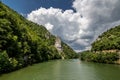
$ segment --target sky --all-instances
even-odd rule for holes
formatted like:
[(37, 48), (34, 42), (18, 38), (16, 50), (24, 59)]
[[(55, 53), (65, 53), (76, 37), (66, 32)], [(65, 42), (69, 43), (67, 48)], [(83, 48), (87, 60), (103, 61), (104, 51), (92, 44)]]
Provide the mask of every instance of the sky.
[(71, 9), (73, 9), (71, 5), (72, 5), (73, 0), (2, 0), (2, 2), (3, 2), (13, 9), (20, 13), (27, 14), (31, 12), (33, 10), (39, 9), (41, 7), (48, 8), (52, 7), (56, 8), (60, 8), (64, 10)]
[(78, 52), (80, 51), (89, 50), (91, 47), (91, 45), (98, 37), (100, 35), (107, 30), (115, 26), (120, 25), (120, 0), (3, 0), (3, 2), (24, 16), (25, 14), (27, 19), (36, 23), (44, 25), (51, 33), (57, 36), (61, 37), (61, 39), (74, 49), (74, 50)]

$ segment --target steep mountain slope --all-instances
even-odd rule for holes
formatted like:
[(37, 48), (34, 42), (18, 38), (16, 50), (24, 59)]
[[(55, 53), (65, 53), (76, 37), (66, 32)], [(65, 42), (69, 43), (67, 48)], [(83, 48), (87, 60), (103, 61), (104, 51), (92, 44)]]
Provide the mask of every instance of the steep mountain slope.
[(101, 35), (100, 35), (96, 41), (92, 44), (92, 49), (90, 51), (86, 51), (81, 53), (81, 60), (96, 62), (103, 63), (113, 63), (120, 64), (120, 26), (116, 26), (115, 28), (111, 28), (111, 29), (105, 32)]
[(100, 35), (96, 41), (92, 44), (92, 50), (95, 51), (109, 50), (114, 50), (115, 49), (120, 50), (120, 26), (116, 26), (115, 28), (111, 28), (111, 29), (105, 32), (101, 35)]
[[(5, 5), (0, 2), (0, 73), (2, 73), (12, 71), (26, 66), (31, 64), (45, 61), (53, 59), (60, 59), (63, 57), (66, 59), (67, 58), (74, 58), (76, 55), (76, 53), (68, 46), (64, 43), (63, 42), (60, 44), (62, 49), (62, 51), (59, 51), (55, 46), (56, 40), (57, 38), (49, 33), (42, 25), (40, 26), (34, 23), (27, 20), (16, 12), (11, 9)], [(63, 54), (64, 56), (62, 56)]]

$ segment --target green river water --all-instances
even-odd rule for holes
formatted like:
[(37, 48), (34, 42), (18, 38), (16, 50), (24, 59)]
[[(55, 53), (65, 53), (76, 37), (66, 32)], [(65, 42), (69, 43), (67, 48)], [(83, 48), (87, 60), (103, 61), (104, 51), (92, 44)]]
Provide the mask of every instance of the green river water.
[(23, 69), (6, 74), (4, 74), (0, 76), (0, 80), (120, 80), (120, 65), (110, 64), (101, 64), (97, 63), (83, 62), (77, 59), (72, 59), (68, 60), (55, 60), (41, 63), (32, 65), (32, 66), (27, 67)]

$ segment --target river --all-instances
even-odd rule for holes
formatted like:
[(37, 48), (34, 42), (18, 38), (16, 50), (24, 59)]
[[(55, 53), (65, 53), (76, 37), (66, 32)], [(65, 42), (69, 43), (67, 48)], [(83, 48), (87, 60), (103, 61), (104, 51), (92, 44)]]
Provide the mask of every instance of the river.
[(110, 64), (101, 64), (97, 63), (83, 62), (77, 59), (71, 59), (69, 60), (55, 60), (41, 63), (32, 65), (32, 66), (27, 67), (10, 73), (1, 75), (0, 78), (0, 80), (120, 80), (120, 65)]

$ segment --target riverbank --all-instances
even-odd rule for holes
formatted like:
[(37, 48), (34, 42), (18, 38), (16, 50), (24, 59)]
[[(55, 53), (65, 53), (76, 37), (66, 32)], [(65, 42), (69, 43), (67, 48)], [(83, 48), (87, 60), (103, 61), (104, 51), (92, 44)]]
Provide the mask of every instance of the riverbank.
[(120, 59), (116, 61), (115, 60), (115, 64), (119, 64), (120, 66)]
[(120, 55), (118, 53), (114, 52), (100, 52), (96, 51), (98, 52), (85, 51), (81, 53), (80, 54), (80, 59), (84, 61), (94, 62), (101, 63), (114, 64), (120, 64), (120, 56), (119, 58)]

